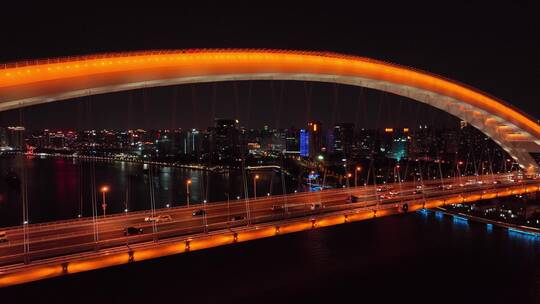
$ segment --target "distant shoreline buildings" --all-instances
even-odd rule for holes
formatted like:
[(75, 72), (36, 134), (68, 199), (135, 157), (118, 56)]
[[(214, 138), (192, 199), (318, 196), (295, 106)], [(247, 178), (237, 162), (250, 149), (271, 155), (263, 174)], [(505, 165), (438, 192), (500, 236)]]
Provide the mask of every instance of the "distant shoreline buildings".
[(392, 159), (396, 161), (407, 160), (462, 162), (485, 159), (500, 161), (505, 161), (508, 157), (504, 151), (484, 134), (464, 122), (454, 128), (432, 128), (426, 125), (402, 128), (386, 127), (378, 129), (357, 128), (353, 123), (338, 123), (326, 129), (319, 121), (311, 121), (303, 128), (290, 128), (278, 129), (265, 126), (261, 129), (245, 128), (236, 119), (216, 119), (213, 125), (204, 130), (194, 129), (171, 129), (149, 130), (140, 129), (122, 130), (44, 130), (29, 132), (22, 126), (14, 126), (0, 127), (0, 151), (24, 151), (87, 155), (92, 156), (113, 156), (120, 153), (134, 158), (152, 160), (166, 160), (181, 163), (219, 165), (233, 167), (239, 167), (242, 161), (260, 164), (276, 162), (281, 158), (298, 158), (314, 162), (323, 160), (329, 165), (378, 158)]

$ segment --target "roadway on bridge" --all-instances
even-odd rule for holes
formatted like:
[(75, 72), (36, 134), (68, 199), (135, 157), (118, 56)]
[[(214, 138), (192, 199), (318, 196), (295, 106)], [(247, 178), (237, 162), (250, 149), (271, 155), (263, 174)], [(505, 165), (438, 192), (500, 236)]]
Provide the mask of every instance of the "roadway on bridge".
[[(207, 231), (230, 228), (291, 218), (363, 207), (374, 208), (419, 199), (513, 186), (520, 182), (528, 182), (516, 178), (511, 174), (498, 174), (473, 177), (462, 177), (424, 182), (422, 187), (419, 182), (405, 182), (385, 185), (354, 187), (286, 195), (270, 196), (247, 200), (232, 200), (228, 202), (219, 202), (204, 204), (192, 204), (189, 208), (183, 207), (168, 208), (156, 210), (155, 216), (168, 215), (170, 219), (158, 222), (144, 221), (151, 216), (151, 211), (143, 211), (97, 217), (95, 222), (92, 217), (51, 223), (28, 225), (28, 232), (30, 253), (28, 257), (32, 260), (119, 246), (151, 241), (170, 237), (195, 234)], [(23, 226), (6, 229), (9, 242), (0, 245), (0, 266), (23, 262), (23, 243), (24, 237)], [(137, 235), (125, 236), (123, 231), (128, 227), (142, 228), (143, 232)], [(196, 210), (205, 210), (205, 215), (192, 215)], [(96, 243), (94, 231), (98, 232), (98, 240)], [(351, 195), (357, 198), (356, 202), (351, 201)]]

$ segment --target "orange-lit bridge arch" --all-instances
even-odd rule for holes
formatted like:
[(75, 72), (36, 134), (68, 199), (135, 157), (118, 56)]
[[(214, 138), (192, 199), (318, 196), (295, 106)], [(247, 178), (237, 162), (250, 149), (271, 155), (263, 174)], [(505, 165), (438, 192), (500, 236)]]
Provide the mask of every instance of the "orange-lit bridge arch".
[(418, 70), (366, 58), (327, 53), (269, 50), (188, 50), (184, 51), (159, 51), (132, 53), (105, 54), (92, 56), (52, 59), (0, 65), (0, 111), (83, 96), (142, 88), (189, 83), (240, 80), (300, 80), (339, 83), (370, 88), (401, 95), (436, 107), (470, 123), (495, 141), (517, 161), (521, 167), (531, 172), (540, 172), (540, 168), (531, 156), (530, 152), (540, 152), (540, 125), (526, 114), (495, 98), (477, 90), (456, 82)]

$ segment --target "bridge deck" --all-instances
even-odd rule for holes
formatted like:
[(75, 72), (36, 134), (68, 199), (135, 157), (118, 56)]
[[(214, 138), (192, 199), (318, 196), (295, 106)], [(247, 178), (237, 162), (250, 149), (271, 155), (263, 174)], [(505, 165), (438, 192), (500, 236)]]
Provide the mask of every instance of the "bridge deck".
[[(181, 207), (161, 210), (157, 213), (170, 215), (172, 220), (154, 225), (143, 220), (149, 211), (135, 212), (131, 214), (101, 218), (95, 223), (99, 229), (99, 241), (94, 241), (94, 223), (91, 218), (28, 226), (31, 253), (23, 255), (23, 227), (8, 228), (9, 244), (0, 245), (0, 287), (71, 273), (106, 267), (125, 263), (239, 242), (282, 234), (356, 221), (405, 212), (404, 205), (410, 211), (426, 208), (433, 208), (445, 204), (468, 203), (480, 200), (539, 191), (540, 180), (516, 180), (511, 175), (503, 174), (493, 176), (467, 177), (425, 182), (423, 192), (417, 193), (417, 183), (410, 182), (391, 185), (379, 191), (374, 186), (331, 190), (283, 196), (266, 197), (249, 201), (235, 201), (210, 204), (206, 207), (206, 216), (198, 217), (192, 215), (192, 211), (200, 209), (200, 205), (189, 208)], [(143, 234), (127, 237), (123, 235), (124, 227), (135, 226), (143, 228)], [(357, 203), (349, 201), (350, 194), (358, 197)], [(233, 216), (247, 216), (243, 219), (231, 220)], [(278, 210), (272, 210), (274, 206), (283, 206)], [(399, 193), (391, 196), (390, 191)], [(25, 265), (24, 260), (32, 262)]]

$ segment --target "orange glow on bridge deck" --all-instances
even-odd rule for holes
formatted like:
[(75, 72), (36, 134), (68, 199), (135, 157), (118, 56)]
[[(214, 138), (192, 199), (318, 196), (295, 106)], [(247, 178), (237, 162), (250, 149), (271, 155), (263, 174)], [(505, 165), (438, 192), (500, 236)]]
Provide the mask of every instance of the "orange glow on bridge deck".
[[(247, 241), (262, 238), (268, 237), (276, 235), (276, 228), (274, 227), (263, 227), (258, 229), (242, 231), (238, 233), (238, 242)], [(280, 231), (281, 233), (281, 228)]]
[(483, 200), (496, 198), (497, 196), (497, 192), (490, 192), (482, 194), (482, 198)]
[(527, 192), (525, 187), (522, 188), (514, 190), (517, 192), (513, 193), (514, 194), (519, 194), (517, 195), (525, 194)]
[(280, 234), (283, 234), (297, 232), (307, 230), (312, 228), (312, 224), (311, 221), (302, 221), (300, 222), (292, 223), (281, 226), (280, 227)]
[(33, 268), (28, 269), (25, 271), (16, 273), (12, 273), (7, 275), (0, 275), (0, 287), (20, 284), (37, 280), (53, 277), (60, 276), (63, 272), (63, 267), (60, 265), (55, 265), (53, 266), (44, 266)]
[(498, 193), (498, 196), (507, 196), (512, 195), (512, 190), (502, 190), (504, 191), (500, 191), (496, 192)]
[(204, 237), (200, 238), (193, 239), (189, 241), (189, 251), (193, 251), (198, 250), (214, 247), (230, 244), (234, 243), (234, 238), (231, 232), (224, 234), (217, 234)]
[(444, 203), (448, 204), (452, 204), (461, 203), (464, 201), (464, 198), (461, 194), (459, 195), (445, 199)]
[(479, 194), (471, 194), (469, 195), (464, 195), (463, 198), (463, 202), (471, 202), (476, 201), (481, 199), (483, 197)]
[(424, 208), (424, 204), (421, 202), (417, 202), (415, 203), (409, 204), (408, 210), (411, 212), (413, 212)]
[(115, 253), (117, 254), (106, 255), (106, 256), (94, 258), (86, 260), (76, 261), (70, 262), (67, 266), (67, 273), (75, 273), (92, 270), (113, 266), (129, 263), (129, 253)]
[(527, 186), (526, 189), (527, 192), (535, 192), (540, 190), (540, 187), (538, 186)]
[(159, 257), (176, 254), (185, 252), (186, 249), (185, 242), (175, 242), (175, 243), (157, 247), (158, 248), (152, 248), (137, 250), (133, 252), (133, 257), (134, 261), (139, 261)]
[(390, 209), (385, 209), (377, 210), (376, 215), (378, 217), (382, 217), (387, 216), (389, 215), (399, 213), (398, 208), (394, 208)]
[(366, 211), (364, 212), (363, 212), (351, 214), (348, 215), (348, 220), (349, 222), (360, 221), (368, 219), (374, 218), (374, 212), (372, 211)]
[(319, 227), (324, 227), (336, 225), (345, 223), (345, 217), (342, 215), (337, 215), (335, 216), (325, 217), (317, 221), (316, 226)]
[(433, 208), (438, 207), (444, 205), (445, 201), (446, 200), (439, 199), (437, 200), (429, 200), (425, 202), (425, 208), (430, 209), (428, 208)]

